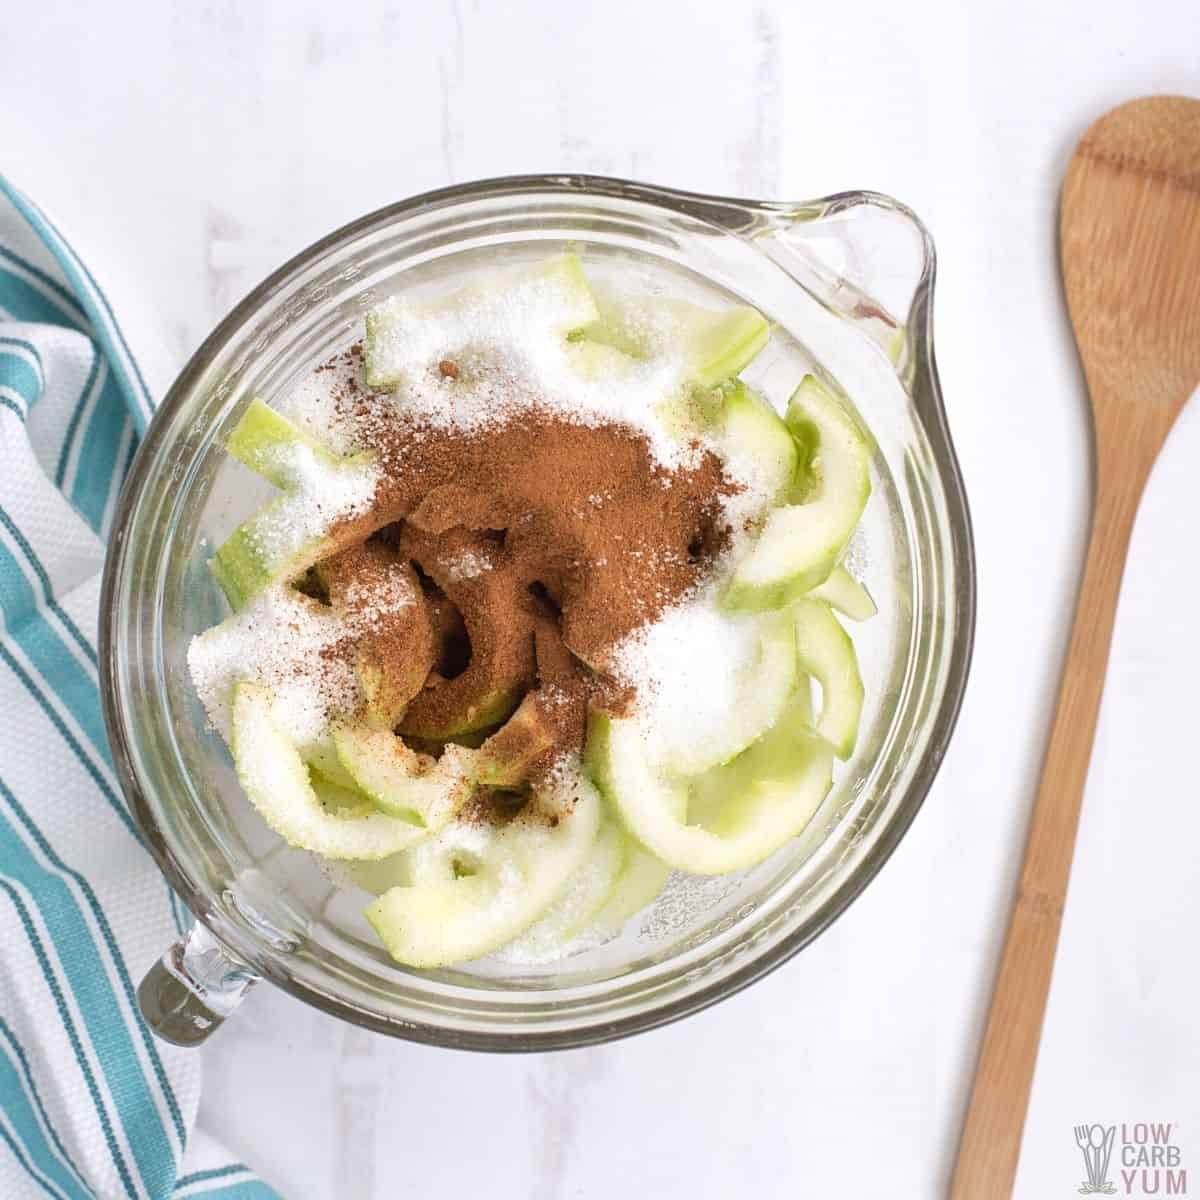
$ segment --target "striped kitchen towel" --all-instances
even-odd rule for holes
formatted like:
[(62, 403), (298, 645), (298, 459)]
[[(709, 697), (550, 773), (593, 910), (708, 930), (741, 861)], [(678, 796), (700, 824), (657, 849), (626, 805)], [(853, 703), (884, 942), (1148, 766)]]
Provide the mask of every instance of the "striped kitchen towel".
[(277, 1194), (195, 1128), (201, 1073), (201, 1055), (154, 1041), (140, 1016), (135, 999), (136, 982), (189, 919), (145, 851), (115, 779), (98, 703), (96, 636), (100, 568), (121, 482), (153, 407), (152, 396), (106, 299), (87, 269), (41, 211), (0, 177), (0, 715), (0, 1198), (49, 1197), (62, 1200), (187, 1197), (262, 1200)]

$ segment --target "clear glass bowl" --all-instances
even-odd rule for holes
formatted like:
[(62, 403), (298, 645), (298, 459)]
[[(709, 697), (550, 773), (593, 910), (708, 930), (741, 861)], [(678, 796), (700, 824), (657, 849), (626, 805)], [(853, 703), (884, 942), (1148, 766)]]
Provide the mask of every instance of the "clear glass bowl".
[[(880, 194), (848, 193), (804, 204), (771, 204), (679, 193), (603, 177), (511, 177), (446, 189), (388, 207), (333, 234), (286, 264), (243, 301), (204, 343), (175, 383), (151, 425), (124, 491), (106, 571), (102, 607), (103, 699), (117, 770), (153, 855), (201, 924), (167, 952), (140, 989), (144, 1011), (160, 1034), (183, 1043), (202, 1041), (259, 976), (346, 1020), (412, 1040), (492, 1050), (541, 1049), (605, 1041), (673, 1020), (739, 990), (796, 953), (836, 918), (881, 868), (919, 809), (944, 753), (962, 699), (973, 639), (975, 579), (969, 515), (938, 388), (930, 317), (935, 264), (932, 242), (911, 211)], [(858, 751), (805, 833), (754, 870), (719, 878), (676, 877), (658, 902), (615, 941), (549, 965), (519, 966), (492, 959), (454, 969), (412, 972), (388, 960), (360, 914), (367, 897), (336, 889), (312, 856), (283, 847), (242, 795), (223, 741), (208, 727), (185, 670), (187, 640), (222, 617), (224, 605), (206, 567), (212, 549), (266, 494), (221, 448), (252, 395), (271, 397), (357, 334), (365, 309), (396, 289), (442, 289), (483, 266), (545, 256), (568, 245), (583, 252), (590, 272), (696, 299), (741, 299), (765, 311), (778, 329), (747, 375), (778, 401), (810, 369), (821, 370), (845, 388), (874, 436), (874, 492), (851, 561), (880, 604), (880, 616), (854, 629), (868, 696)]]

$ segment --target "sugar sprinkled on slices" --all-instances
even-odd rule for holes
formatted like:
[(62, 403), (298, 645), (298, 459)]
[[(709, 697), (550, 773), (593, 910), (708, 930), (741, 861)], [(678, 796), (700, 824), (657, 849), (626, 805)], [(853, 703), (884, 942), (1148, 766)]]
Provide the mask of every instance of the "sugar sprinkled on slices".
[[(656, 344), (659, 352), (640, 360), (609, 346), (570, 342), (563, 327), (563, 290), (535, 276), (443, 307), (417, 307), (399, 296), (378, 307), (372, 354), (396, 389), (396, 402), (407, 414), (433, 426), (450, 426), (469, 431), (510, 420), (518, 408), (535, 406), (583, 424), (618, 422), (645, 432), (659, 461), (671, 464), (688, 457), (691, 447), (667, 431), (658, 411), (663, 399), (677, 392), (684, 382), (683, 359), (672, 351), (670, 338), (663, 336)], [(585, 350), (603, 357), (603, 368), (585, 358)], [(443, 368), (448, 361), (456, 367), (452, 377)]]
[(610, 665), (617, 675), (635, 686), (637, 694), (637, 712), (656, 753), (669, 758), (712, 740), (730, 720), (730, 709), (738, 702), (739, 684), (759, 653), (761, 628), (755, 618), (733, 616), (719, 609), (716, 587), (708, 587), (665, 612), (657, 622), (642, 626), (615, 648)]
[(354, 438), (354, 425), (344, 419), (333, 397), (350, 393), (358, 388), (362, 368), (361, 357), (354, 354), (338, 354), (314, 371), (305, 371), (274, 405), (282, 415), (293, 421), (312, 437), (338, 455), (349, 455), (360, 449)]
[(214, 727), (228, 738), (234, 687), (246, 679), (266, 684), (272, 694), (272, 720), (301, 749), (328, 742), (330, 720), (353, 712), (364, 699), (350, 658), (335, 652), (339, 643), (377, 630), (398, 613), (418, 602), (410, 576), (397, 571), (349, 582), (340, 609), (325, 606), (284, 583), (267, 586), (242, 610), (192, 640), (187, 659), (195, 688)]
[[(674, 830), (680, 820), (703, 821), (728, 783), (760, 788), (753, 769), (782, 743), (750, 749), (782, 720), (805, 720), (794, 610), (732, 611), (727, 584), (777, 508), (798, 502), (799, 450), (782, 416), (738, 376), (770, 336), (766, 317), (741, 304), (715, 312), (667, 295), (628, 295), (590, 286), (572, 253), (433, 299), (407, 291), (370, 311), (364, 338), (297, 382), (272, 415), (263, 400), (229, 452), (278, 486), (278, 495), (230, 540), (249, 576), (217, 572), (238, 612), (189, 646), (188, 667), (211, 722), (228, 737), (249, 797), (290, 844), (312, 847), (321, 832), (321, 853), (404, 852), (344, 879), (379, 894), (365, 914), (390, 954), (407, 966), (434, 967), (491, 956), (504, 965), (548, 963), (606, 940), (622, 913), (649, 903), (670, 870), (732, 870), (749, 860), (720, 848), (741, 829)], [(462, 642), (475, 658), (511, 653), (521, 681), (493, 694), (525, 700), (480, 754), (473, 738), (451, 736), (436, 769), (458, 762), (461, 794), (434, 825), (404, 827), (404, 843), (352, 844), (340, 834), (397, 819), (370, 808), (394, 806), (426, 765), (387, 780), (396, 795), (377, 793), (368, 761), (337, 755), (356, 721), (368, 721), (380, 759), (394, 757), (389, 727), (439, 690), (453, 708)], [(518, 756), (507, 775), (487, 773), (523, 737), (542, 752)], [(417, 738), (404, 759), (431, 765), (436, 744)], [(313, 827), (272, 822), (291, 800)], [(648, 791), (670, 819), (650, 821), (637, 798)], [(457, 715), (441, 732), (471, 728)], [(474, 722), (478, 704), (457, 706)]]
[(213, 726), (228, 739), (230, 732), (234, 688), (241, 680), (254, 679), (268, 686), (272, 694), (271, 717), (297, 747), (312, 746), (325, 738), (331, 716), (354, 709), (362, 699), (352, 665), (326, 653), (346, 634), (345, 623), (330, 609), (282, 584), (263, 589), (246, 607), (217, 626), (194, 638), (188, 649), (188, 666), (197, 692)]
[(418, 597), (410, 575), (398, 569), (381, 573), (372, 572), (365, 579), (353, 578), (345, 584), (343, 602), (349, 616), (345, 623), (347, 633), (363, 633), (375, 630), (388, 623), (390, 618), (418, 603)]
[[(551, 929), (544, 931), (536, 925), (523, 934), (492, 953), (489, 957), (493, 962), (515, 966), (537, 966), (560, 961), (600, 945), (612, 936), (611, 931), (592, 927), (586, 928), (565, 942)], [(567, 892), (559, 901), (570, 903), (572, 891), (587, 891), (591, 885), (586, 864), (570, 881)]]
[(380, 470), (371, 463), (330, 462), (303, 442), (295, 441), (279, 447), (274, 453), (279, 459), (277, 469), (288, 488), (258, 514), (253, 527), (256, 547), (268, 561), (285, 562), (327, 534), (338, 521), (362, 514), (370, 508), (380, 479)]
[(775, 479), (752, 447), (746, 447), (728, 439), (723, 439), (718, 447), (726, 475), (740, 485), (740, 490), (720, 498), (722, 513), (733, 534), (732, 557), (740, 557), (750, 539), (744, 536), (750, 528), (757, 534), (757, 525), (769, 513), (774, 499)]

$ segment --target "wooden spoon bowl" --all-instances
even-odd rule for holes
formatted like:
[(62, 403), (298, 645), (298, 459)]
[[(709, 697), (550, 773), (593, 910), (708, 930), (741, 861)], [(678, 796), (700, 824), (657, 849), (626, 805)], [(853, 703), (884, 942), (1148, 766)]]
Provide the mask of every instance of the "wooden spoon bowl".
[(1200, 100), (1168, 96), (1135, 100), (1107, 113), (1090, 128), (1075, 150), (1063, 184), (1060, 231), (1061, 263), (1069, 311), (1089, 390), (1094, 421), (1096, 456), (1096, 490), (1086, 565), (1023, 866), (953, 1178), (952, 1200), (997, 1200), (1012, 1193), (1092, 744), (1100, 704), (1123, 568), (1138, 505), (1148, 476), (1175, 419), (1200, 381)]
[(1131, 478), (1143, 484), (1176, 417), (1200, 381), (1200, 101), (1184, 97), (1154, 97), (1126, 103), (1098, 120), (1079, 143), (1066, 174), (1062, 195), (1060, 231), (1062, 273), (1070, 315), (1086, 375), (1094, 417), (1098, 465), (1098, 491)]

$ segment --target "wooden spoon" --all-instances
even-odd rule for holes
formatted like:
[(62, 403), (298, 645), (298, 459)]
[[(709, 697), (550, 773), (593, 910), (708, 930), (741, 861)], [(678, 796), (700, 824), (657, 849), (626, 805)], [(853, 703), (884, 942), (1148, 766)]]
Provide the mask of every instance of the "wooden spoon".
[(999, 1200), (1012, 1192), (1102, 690), (1123, 569), (1138, 503), (1153, 464), (1180, 410), (1200, 382), (1200, 100), (1165, 95), (1128, 102), (1099, 119), (1079, 142), (1066, 173), (1061, 206), (1061, 264), (1069, 310), (1091, 397), (1095, 431), (1096, 485), (1090, 540), (1069, 648), (1017, 893), (953, 1178), (952, 1200)]

